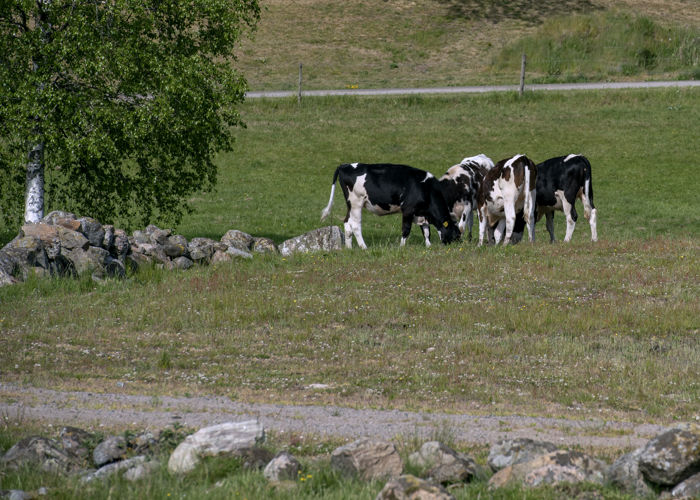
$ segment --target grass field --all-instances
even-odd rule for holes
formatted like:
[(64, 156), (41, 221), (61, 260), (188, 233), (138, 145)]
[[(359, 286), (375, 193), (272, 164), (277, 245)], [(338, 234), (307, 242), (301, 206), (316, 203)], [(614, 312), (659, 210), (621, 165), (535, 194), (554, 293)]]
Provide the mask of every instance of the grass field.
[(265, 0), (262, 20), (253, 39), (242, 44), (237, 63), (248, 79), (252, 90), (285, 90), (298, 88), (298, 65), (303, 62), (303, 86), (307, 89), (358, 87), (362, 88), (494, 84), (517, 84), (520, 73), (520, 58), (523, 50), (529, 55), (528, 81), (563, 81), (698, 78), (700, 69), (700, 3), (681, 0), (452, 0), (395, 0), (368, 4), (358, 1), (305, 0), (297, 3), (286, 0)]
[[(407, 248), (398, 249), (399, 219), (365, 216), (363, 227), (370, 250), (291, 257), (263, 257), (229, 266), (197, 269), (181, 274), (145, 270), (127, 281), (96, 285), (88, 279), (44, 281), (0, 289), (1, 369), (2, 380), (52, 387), (108, 391), (117, 381), (126, 381), (131, 391), (150, 393), (216, 393), (246, 400), (332, 403), (344, 405), (537, 414), (594, 415), (656, 421), (694, 418), (700, 393), (698, 232), (700, 223), (694, 176), (700, 92), (691, 89), (620, 92), (480, 96), (476, 97), (334, 98), (305, 101), (300, 107), (293, 100), (248, 102), (243, 111), (249, 127), (240, 132), (237, 154), (221, 157), (221, 184), (215, 196), (193, 200), (199, 210), (176, 229), (187, 236), (219, 237), (231, 227), (280, 241), (319, 226), (320, 209), (326, 204), (333, 168), (341, 161), (403, 161), (438, 174), (466, 155), (484, 152), (497, 159), (522, 151), (537, 161), (573, 151), (585, 153), (591, 159), (601, 242), (590, 244), (588, 226), (582, 218), (571, 245), (549, 245), (540, 225), (536, 245), (478, 249), (470, 242), (425, 250), (416, 230)], [(338, 193), (332, 222), (341, 223), (345, 205)], [(303, 388), (310, 383), (328, 383), (332, 389), (310, 393)], [(555, 222), (560, 240), (564, 225), (560, 215)]]

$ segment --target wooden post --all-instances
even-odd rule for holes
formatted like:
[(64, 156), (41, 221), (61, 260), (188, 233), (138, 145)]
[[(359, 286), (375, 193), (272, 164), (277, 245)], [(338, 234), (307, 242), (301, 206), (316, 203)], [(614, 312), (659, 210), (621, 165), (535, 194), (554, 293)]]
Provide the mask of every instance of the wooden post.
[(302, 64), (300, 61), (299, 66), (299, 70), (298, 89), (298, 103), (302, 102), (301, 101), (302, 89)]
[(522, 54), (521, 69), (520, 82), (519, 91), (519, 95), (522, 96), (524, 92), (525, 79), (526, 57), (525, 53)]

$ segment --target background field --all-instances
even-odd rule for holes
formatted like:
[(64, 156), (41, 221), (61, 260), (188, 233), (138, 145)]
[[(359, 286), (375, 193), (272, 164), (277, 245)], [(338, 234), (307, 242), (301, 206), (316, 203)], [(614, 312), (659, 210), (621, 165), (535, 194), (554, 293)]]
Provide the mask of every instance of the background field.
[(262, 20), (254, 39), (244, 43), (238, 54), (238, 64), (248, 79), (252, 90), (296, 89), (298, 84), (298, 64), (303, 63), (303, 84), (306, 89), (359, 87), (364, 88), (518, 83), (522, 50), (528, 54), (528, 81), (563, 81), (700, 78), (700, 3), (691, 0), (395, 0), (380, 2), (312, 0), (265, 0)]
[[(242, 111), (249, 127), (239, 131), (237, 154), (221, 157), (221, 184), (215, 195), (193, 200), (198, 210), (176, 229), (187, 236), (219, 237), (232, 227), (280, 241), (320, 226), (319, 215), (328, 198), (333, 169), (341, 161), (403, 161), (439, 174), (464, 156), (483, 152), (497, 159), (523, 151), (537, 161), (574, 151), (585, 153), (591, 159), (601, 242), (589, 243), (589, 228), (582, 216), (571, 244), (550, 245), (541, 225), (536, 245), (479, 249), (471, 242), (425, 249), (416, 231), (407, 248), (398, 249), (399, 218), (365, 216), (363, 227), (370, 250), (282, 258), (265, 256), (223, 267), (195, 269), (181, 274), (151, 270), (126, 281), (96, 285), (88, 279), (33, 282), (0, 290), (2, 380), (52, 387), (110, 391), (121, 381), (134, 393), (221, 394), (249, 401), (319, 402), (347, 405), (533, 414), (584, 415), (660, 421), (695, 418), (700, 390), (698, 229), (699, 225), (695, 150), (700, 120), (700, 91), (685, 90), (532, 94), (523, 99), (507, 94), (470, 97), (338, 98), (247, 102)], [(340, 224), (345, 213), (339, 192), (331, 222)], [(331, 385), (325, 392), (305, 389), (311, 382)], [(560, 215), (555, 222), (560, 240), (565, 226)]]

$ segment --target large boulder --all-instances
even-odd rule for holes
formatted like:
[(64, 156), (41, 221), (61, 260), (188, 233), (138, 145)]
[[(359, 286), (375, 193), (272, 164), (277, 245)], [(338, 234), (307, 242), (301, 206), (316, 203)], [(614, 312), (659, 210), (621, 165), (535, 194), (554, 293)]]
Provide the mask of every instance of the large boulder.
[(294, 253), (302, 252), (303, 253), (317, 251), (328, 251), (339, 250), (343, 248), (344, 239), (343, 234), (338, 226), (326, 226), (285, 241), (280, 245), (279, 250), (283, 256), (288, 256)]
[(124, 473), (137, 467), (143, 466), (146, 462), (146, 456), (137, 456), (124, 460), (122, 460), (105, 465), (96, 471), (88, 473), (81, 478), (81, 482), (89, 482), (98, 479), (105, 479), (120, 473)]
[(399, 476), (403, 469), (403, 464), (397, 450), (393, 444), (385, 441), (375, 440), (368, 438), (362, 438), (334, 450), (331, 455), (331, 466), (345, 475), (350, 476), (357, 476), (366, 480)]
[(376, 500), (453, 500), (454, 498), (446, 489), (441, 486), (416, 477), (412, 475), (403, 475), (387, 482), (376, 498)]
[(686, 498), (695, 499), (700, 498), (700, 473), (697, 473), (682, 482), (673, 488), (670, 493), (671, 498)]
[(86, 459), (89, 454), (90, 443), (94, 440), (94, 436), (88, 432), (78, 428), (68, 426), (60, 428), (59, 439), (64, 450), (82, 459)]
[(100, 247), (89, 246), (86, 251), (80, 248), (76, 248), (71, 250), (67, 249), (62, 250), (62, 254), (72, 263), (73, 267), (78, 274), (87, 273), (91, 273), (97, 270), (101, 275), (105, 265), (109, 256), (110, 256), (108, 251)]
[(31, 436), (20, 441), (10, 448), (0, 460), (0, 466), (15, 469), (26, 465), (38, 467), (42, 470), (49, 472), (58, 472), (65, 473), (77, 471), (81, 468), (81, 462), (77, 457), (63, 449), (57, 441), (38, 436)]
[(188, 255), (188, 244), (187, 240), (184, 236), (180, 235), (172, 235), (167, 238), (164, 243), (163, 248), (167, 256), (174, 259)]
[(73, 213), (55, 210), (51, 212), (42, 218), (41, 222), (52, 225), (65, 227), (73, 231), (79, 231), (81, 226), (81, 225), (77, 218)]
[(45, 250), (41, 241), (38, 237), (32, 236), (18, 236), (6, 245), (2, 250), (8, 260), (14, 264), (14, 272), (20, 271), (24, 280), (34, 267), (49, 270), (49, 260)]
[(168, 464), (168, 468), (171, 473), (186, 473), (194, 469), (204, 456), (243, 456), (258, 444), (264, 440), (264, 430), (262, 425), (256, 420), (239, 422), (230, 422), (204, 428), (189, 436), (181, 443), (176, 448), (171, 455)]
[(418, 452), (411, 454), (408, 459), (411, 464), (428, 469), (426, 476), (434, 482), (444, 484), (448, 483), (469, 482), (476, 474), (477, 470), (477, 466), (474, 460), (470, 457), (464, 454), (456, 452), (447, 446), (437, 441), (431, 441), (423, 444)]
[(530, 461), (506, 467), (495, 474), (489, 481), (489, 488), (498, 488), (515, 484), (520, 484), (531, 487), (547, 484), (590, 482), (603, 484), (607, 466), (602, 462), (578, 451), (571, 451), (560, 450), (537, 457)]
[(517, 438), (515, 439), (501, 440), (491, 446), (488, 457), (487, 462), (490, 468), (495, 472), (512, 465), (527, 462), (539, 456), (548, 454), (558, 449), (553, 443), (541, 441), (537, 441), (527, 438)]
[(626, 454), (617, 459), (608, 469), (606, 473), (606, 481), (629, 494), (633, 494), (639, 497), (644, 497), (650, 495), (653, 491), (647, 483), (639, 468), (639, 459), (644, 448), (643, 447)]
[(650, 440), (643, 449), (639, 458), (639, 468), (646, 479), (655, 484), (673, 486), (681, 482), (700, 471), (700, 426), (696, 424), (687, 424), (664, 432)]
[(278, 253), (278, 249), (276, 245), (272, 239), (268, 238), (260, 237), (256, 237), (253, 242), (251, 249), (255, 253)]
[(199, 263), (209, 263), (211, 260), (216, 250), (226, 251), (228, 247), (222, 243), (209, 238), (195, 237), (188, 242), (188, 252), (192, 261)]

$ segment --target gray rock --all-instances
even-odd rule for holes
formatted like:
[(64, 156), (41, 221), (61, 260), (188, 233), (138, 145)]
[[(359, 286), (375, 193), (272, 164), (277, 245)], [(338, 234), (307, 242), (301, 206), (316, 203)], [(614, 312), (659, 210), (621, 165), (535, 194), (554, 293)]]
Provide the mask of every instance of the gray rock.
[(23, 439), (10, 448), (0, 460), (0, 465), (13, 469), (26, 465), (31, 465), (39, 467), (42, 470), (49, 472), (58, 472), (63, 473), (72, 472), (80, 469), (81, 465), (80, 461), (73, 455), (68, 453), (60, 447), (59, 443), (53, 440), (38, 436), (34, 436)]
[(28, 236), (35, 237), (40, 239), (48, 258), (52, 259), (59, 255), (61, 251), (61, 240), (59, 236), (59, 232), (58, 227), (43, 223), (38, 223), (34, 224), (24, 224), (20, 231), (20, 236)]
[(674, 486), (700, 471), (700, 425), (694, 424), (688, 424), (662, 433), (650, 440), (643, 449), (639, 458), (639, 468), (646, 479), (653, 483), (661, 485)]
[(388, 442), (367, 438), (363, 438), (336, 449), (331, 453), (331, 466), (345, 475), (350, 476), (357, 476), (365, 480), (369, 480), (388, 477), (396, 477), (400, 475), (403, 469), (403, 463), (394, 445)]
[(228, 246), (248, 253), (253, 243), (254, 239), (251, 235), (238, 230), (229, 230), (221, 237), (221, 242)]
[(140, 245), (143, 244), (151, 244), (151, 240), (150, 235), (145, 232), (146, 231), (139, 230), (135, 230), (132, 236), (135, 243)]
[(191, 258), (194, 262), (207, 263), (212, 259), (214, 252), (218, 249), (224, 251), (228, 248), (226, 245), (211, 239), (207, 238), (196, 237), (188, 242), (188, 252)]
[(487, 462), (493, 471), (496, 472), (508, 466), (529, 461), (538, 456), (545, 455), (558, 449), (553, 443), (541, 441), (537, 441), (527, 438), (517, 438), (515, 439), (499, 441), (491, 446)]
[(128, 253), (130, 248), (130, 244), (126, 232), (122, 229), (114, 229), (114, 241), (112, 245), (109, 249), (110, 253), (116, 257), (123, 259)]
[(671, 490), (671, 498), (700, 498), (700, 473), (697, 473), (680, 483)]
[(80, 230), (88, 240), (90, 245), (96, 247), (102, 247), (105, 234), (105, 231), (101, 223), (90, 217), (82, 217), (78, 219), (81, 225)]
[(299, 462), (296, 458), (286, 451), (282, 451), (275, 456), (266, 466), (263, 473), (268, 480), (277, 482), (285, 480), (296, 480), (301, 469), (301, 466)]
[(80, 248), (71, 249), (73, 250), (64, 249), (62, 253), (71, 263), (77, 274), (87, 273), (91, 273), (99, 269), (101, 274), (108, 257), (109, 257), (109, 252), (99, 247), (94, 247), (90, 246), (86, 251)]
[(5, 252), (4, 247), (0, 252), (0, 271), (4, 272), (5, 275), (12, 277), (16, 274), (20, 272), (19, 266), (9, 254)]
[(82, 459), (87, 459), (89, 455), (88, 449), (90, 444), (94, 439), (93, 435), (81, 429), (68, 426), (61, 428), (59, 435), (59, 439), (64, 450)]
[(168, 468), (171, 473), (185, 473), (194, 469), (203, 457), (224, 455), (229, 456), (242, 456), (246, 451), (251, 449), (264, 440), (264, 430), (261, 424), (256, 420), (240, 422), (230, 422), (204, 428), (189, 436), (181, 443), (177, 447), (171, 455), (168, 464)]
[(125, 473), (131, 469), (143, 465), (146, 461), (146, 456), (137, 456), (132, 458), (111, 463), (100, 467), (97, 471), (91, 472), (81, 477), (81, 482), (89, 482), (98, 479), (105, 479), (118, 473), (123, 472)]
[(152, 459), (151, 461), (140, 463), (135, 466), (128, 468), (124, 473), (124, 478), (127, 480), (132, 482), (147, 479), (152, 476), (153, 473), (160, 469), (160, 463)]
[(472, 458), (464, 454), (458, 453), (447, 446), (437, 441), (431, 441), (423, 444), (418, 452), (413, 453), (409, 456), (408, 461), (413, 464), (420, 467), (429, 468), (426, 474), (432, 481), (440, 484), (464, 482), (470, 481), (476, 474), (476, 464)]
[(606, 481), (627, 493), (642, 497), (649, 495), (653, 492), (645, 480), (639, 468), (639, 458), (643, 450), (642, 447), (617, 459), (608, 469), (606, 473)]
[(109, 436), (96, 447), (93, 452), (93, 462), (98, 467), (114, 462), (123, 458), (127, 448), (127, 444), (125, 438), (122, 436)]
[(172, 261), (174, 269), (185, 270), (189, 269), (193, 266), (194, 262), (185, 256), (181, 256), (176, 258)]
[(184, 236), (180, 235), (174, 235), (168, 237), (163, 245), (164, 250), (167, 256), (174, 259), (183, 256), (187, 256), (188, 246), (187, 240)]
[(104, 225), (103, 228), (105, 232), (104, 237), (102, 241), (101, 247), (109, 251), (110, 251), (114, 244), (115, 236), (115, 230), (114, 226), (110, 225)]
[(317, 251), (328, 251), (339, 250), (343, 248), (344, 237), (338, 226), (326, 226), (285, 241), (280, 245), (279, 250), (283, 256), (288, 256), (294, 253), (301, 252), (303, 253)]
[(215, 265), (232, 261), (232, 256), (225, 251), (216, 250), (213, 255), (210, 262), (211, 265)]
[(254, 253), (278, 253), (278, 249), (276, 245), (272, 239), (260, 237), (255, 237), (251, 249)]
[(22, 490), (0, 490), (0, 498), (10, 500), (28, 500), (36, 498), (36, 496), (34, 493), (26, 492)]
[(0, 287), (10, 285), (17, 283), (17, 280), (12, 275), (7, 273), (2, 266), (1, 268), (0, 266)]
[(76, 231), (80, 229), (80, 224), (75, 214), (69, 212), (61, 211), (56, 210), (51, 212), (42, 218), (41, 222), (43, 222), (52, 225), (60, 225), (68, 228), (72, 230)]
[(527, 462), (517, 464), (503, 468), (490, 479), (488, 484), (490, 488), (497, 488), (519, 484), (530, 487), (548, 484), (591, 482), (600, 484), (604, 483), (605, 473), (607, 467), (604, 463), (578, 451), (571, 451), (559, 450), (545, 455), (539, 456)]
[(228, 247), (227, 251), (225, 252), (233, 258), (241, 258), (248, 259), (252, 258), (252, 254), (234, 247)]
[(31, 267), (40, 267), (48, 270), (49, 266), (48, 258), (41, 241), (38, 237), (32, 236), (22, 236), (14, 239), (2, 249), (5, 254), (25, 276)]
[(448, 491), (441, 486), (429, 482), (411, 475), (403, 475), (387, 482), (376, 498), (376, 500), (453, 500), (454, 498)]
[(163, 246), (167, 244), (168, 239), (173, 232), (169, 229), (163, 230), (158, 228), (154, 226), (148, 226), (146, 230), (150, 237), (151, 243), (158, 245)]

